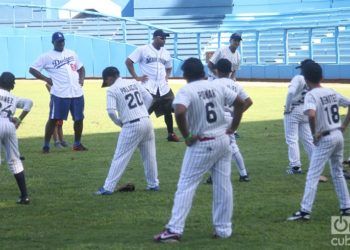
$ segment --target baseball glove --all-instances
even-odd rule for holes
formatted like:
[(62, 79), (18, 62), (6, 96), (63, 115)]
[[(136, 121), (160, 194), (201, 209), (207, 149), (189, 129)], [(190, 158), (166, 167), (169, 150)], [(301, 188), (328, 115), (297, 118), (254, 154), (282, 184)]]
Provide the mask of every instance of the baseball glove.
[(116, 190), (119, 192), (133, 192), (135, 189), (135, 185), (131, 183), (127, 183), (127, 184), (121, 186)]

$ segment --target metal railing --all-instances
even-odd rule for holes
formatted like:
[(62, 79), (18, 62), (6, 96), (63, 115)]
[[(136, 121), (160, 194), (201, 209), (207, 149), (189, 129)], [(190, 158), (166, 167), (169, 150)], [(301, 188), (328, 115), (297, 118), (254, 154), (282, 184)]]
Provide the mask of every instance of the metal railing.
[[(221, 45), (228, 41), (228, 37), (223, 37), (223, 34), (232, 32), (232, 29), (227, 29), (223, 30), (219, 29), (206, 31), (193, 29), (189, 30), (178, 30), (170, 29), (165, 27), (157, 26), (130, 18), (110, 16), (91, 11), (85, 11), (73, 9), (67, 9), (56, 7), (50, 7), (37, 5), (27, 4), (0, 3), (0, 7), (3, 6), (11, 7), (13, 10), (13, 15), (12, 26), (17, 27), (18, 20), (16, 18), (16, 8), (26, 7), (24, 8), (40, 9), (41, 13), (41, 28), (44, 29), (46, 20), (45, 21), (43, 13), (47, 10), (52, 10), (59, 11), (64, 10), (69, 12), (72, 18), (72, 12), (77, 12), (92, 15), (110, 20), (116, 20), (121, 22), (121, 28), (122, 40), (124, 43), (128, 42), (127, 26), (131, 23), (137, 24), (145, 27), (148, 32), (148, 42), (150, 42), (152, 38), (152, 30), (160, 28), (168, 32), (173, 34), (173, 55), (176, 59), (179, 54), (179, 35), (188, 35), (192, 34), (196, 40), (196, 51), (198, 58), (203, 59), (203, 43), (202, 39), (204, 35), (208, 36), (209, 34), (213, 38), (217, 39), (217, 48), (220, 48)], [(311, 24), (313, 25), (289, 25), (285, 28), (281, 27), (259, 28), (253, 28), (235, 31), (243, 34), (248, 33), (255, 33), (255, 63), (260, 65), (261, 61), (260, 49), (261, 51), (261, 35), (266, 32), (277, 31), (282, 31), (283, 51), (284, 56), (283, 60), (283, 64), (289, 64), (290, 60), (289, 56), (288, 35), (291, 30), (306, 30), (308, 35), (307, 43), (308, 47), (308, 56), (313, 59), (314, 55), (313, 42), (313, 32), (318, 29), (328, 28), (334, 30), (334, 50), (336, 54), (334, 63), (338, 64), (341, 63), (340, 57), (339, 32), (340, 27), (350, 26), (350, 20), (348, 21), (340, 21), (336, 23), (332, 23), (319, 25)], [(71, 18), (67, 20), (69, 26), (68, 31), (73, 33), (74, 19)], [(96, 24), (97, 32), (103, 27), (98, 20)], [(242, 58), (244, 56), (244, 40), (241, 47)]]

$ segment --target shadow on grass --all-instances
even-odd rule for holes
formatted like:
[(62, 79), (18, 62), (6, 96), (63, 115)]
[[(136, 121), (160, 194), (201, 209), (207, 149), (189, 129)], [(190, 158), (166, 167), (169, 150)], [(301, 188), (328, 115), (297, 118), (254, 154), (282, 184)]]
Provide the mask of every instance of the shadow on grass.
[[(17, 193), (15, 182), (9, 173), (2, 170), (0, 177), (0, 246), (7, 248), (64, 248), (149, 249), (162, 248), (152, 242), (152, 235), (158, 233), (164, 226), (170, 216), (173, 199), (185, 147), (184, 143), (166, 142), (166, 129), (156, 129), (157, 158), (161, 191), (157, 192), (147, 192), (142, 165), (139, 153), (134, 154), (120, 183), (133, 182), (136, 186), (136, 191), (132, 193), (117, 193), (108, 197), (97, 197), (92, 194), (104, 183), (115, 148), (117, 133), (88, 134), (83, 136), (83, 142), (90, 150), (86, 152), (73, 152), (69, 149), (58, 150), (53, 148), (50, 154), (45, 155), (41, 154), (42, 138), (32, 138), (20, 139), (20, 151), (26, 157), (25, 166), (29, 191), (33, 202), (28, 206), (18, 206), (14, 203)], [(282, 120), (268, 121), (243, 123), (239, 130), (240, 137), (238, 143), (244, 156), (249, 173), (252, 179), (251, 183), (239, 183), (236, 167), (232, 168), (235, 197), (234, 228), (234, 237), (227, 240), (217, 241), (211, 239), (211, 186), (200, 185), (187, 223), (182, 246), (189, 249), (231, 249), (233, 244), (240, 249), (261, 249), (262, 243), (265, 248), (281, 247), (300, 248), (320, 246), (329, 246), (330, 226), (330, 216), (337, 214), (337, 202), (331, 182), (320, 185), (312, 223), (285, 223), (286, 217), (297, 209), (304, 187), (305, 175), (295, 176), (285, 176), (285, 169), (287, 165), (287, 148), (284, 142)], [(308, 241), (300, 241), (300, 234)], [(66, 136), (67, 141), (71, 141), (73, 136)], [(308, 166), (304, 153), (303, 162)]]

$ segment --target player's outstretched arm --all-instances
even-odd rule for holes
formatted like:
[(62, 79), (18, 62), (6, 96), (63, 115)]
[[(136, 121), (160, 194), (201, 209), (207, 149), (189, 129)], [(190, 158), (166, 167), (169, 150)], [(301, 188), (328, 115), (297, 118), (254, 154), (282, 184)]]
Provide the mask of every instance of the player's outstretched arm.
[(233, 104), (234, 110), (233, 118), (231, 126), (227, 131), (228, 134), (232, 134), (233, 132), (237, 130), (241, 120), (243, 112), (244, 112), (244, 102), (241, 98), (237, 96)]
[(193, 145), (197, 140), (197, 135), (192, 135), (190, 131), (188, 130), (188, 126), (186, 116), (187, 110), (186, 106), (185, 106), (181, 104), (176, 104), (175, 107), (174, 111), (175, 113), (175, 117), (178, 128), (180, 131), (185, 140), (186, 145), (189, 146)]
[(53, 85), (52, 80), (52, 79), (45, 76), (46, 75), (41, 74), (41, 72), (31, 67), (30, 66), (29, 72), (36, 78), (40, 80), (42, 80), (51, 86)]
[(12, 121), (15, 125), (17, 129), (21, 123), (30, 111), (33, 105), (33, 104), (32, 100), (23, 98), (19, 98), (17, 102), (16, 107), (19, 108), (23, 109), (23, 110), (18, 118), (12, 118)]
[(85, 75), (85, 69), (83, 65), (81, 68), (77, 70), (77, 71), (79, 75), (79, 83), (82, 87), (84, 85)]
[(350, 106), (348, 106), (347, 114), (341, 126), (341, 131), (344, 132), (349, 124), (350, 120)]

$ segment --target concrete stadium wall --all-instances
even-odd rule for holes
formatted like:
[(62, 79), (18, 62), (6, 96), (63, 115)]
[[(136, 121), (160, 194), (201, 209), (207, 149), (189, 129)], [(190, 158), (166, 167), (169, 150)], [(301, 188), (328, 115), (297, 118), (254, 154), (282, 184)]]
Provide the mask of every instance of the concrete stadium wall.
[(208, 0), (166, 0), (158, 1), (157, 3), (153, 0), (134, 0), (134, 16), (138, 18), (142, 17), (176, 15), (219, 15), (232, 13), (232, 0), (214, 0), (216, 1)]
[[(237, 77), (241, 79), (291, 79), (295, 75), (300, 73), (300, 70), (294, 68), (298, 65), (242, 65), (237, 73)], [(329, 80), (346, 80), (350, 81), (350, 65), (343, 65), (321, 64), (323, 69), (324, 79)]]
[[(126, 77), (130, 76), (124, 63), (127, 57), (136, 47), (133, 45), (95, 38), (70, 35), (66, 35), (66, 48), (74, 50), (78, 54), (79, 58), (83, 63), (86, 70), (86, 77), (101, 77), (102, 70), (106, 67), (111, 65), (115, 66), (120, 70), (121, 76)], [(51, 34), (44, 34), (36, 35), (31, 29), (30, 34), (32, 35), (26, 34), (26, 31), (20, 32), (15, 32), (16, 34), (6, 36), (0, 35), (0, 49), (2, 57), (0, 61), (0, 72), (6, 71), (10, 71), (20, 78), (32, 78), (32, 75), (28, 71), (33, 62), (43, 53), (52, 49), (51, 38)], [(182, 75), (180, 69), (181, 65), (181, 61), (173, 58), (173, 74), (178, 77)], [(137, 65), (135, 68), (139, 72)]]
[(257, 13), (285, 12), (288, 12), (302, 10), (322, 9), (329, 8), (333, 8), (350, 7), (350, 0), (234, 0), (233, 3), (234, 5), (232, 14)]

